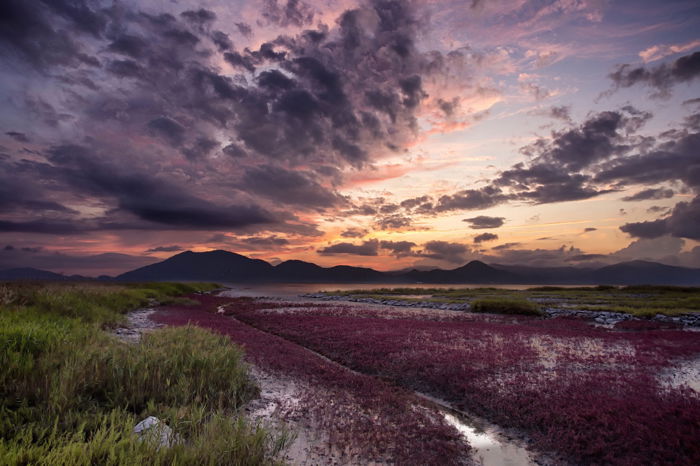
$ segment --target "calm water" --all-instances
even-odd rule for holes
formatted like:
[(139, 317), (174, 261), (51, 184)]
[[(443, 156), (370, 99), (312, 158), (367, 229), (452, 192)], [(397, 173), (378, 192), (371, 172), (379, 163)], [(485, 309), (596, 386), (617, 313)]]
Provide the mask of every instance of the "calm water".
[[(500, 285), (480, 284), (398, 284), (394, 283), (346, 284), (333, 283), (329, 284), (286, 283), (278, 284), (225, 284), (232, 289), (228, 294), (238, 296), (270, 296), (281, 297), (296, 296), (301, 294), (327, 291), (368, 290), (382, 288), (410, 288), (427, 289), (431, 288), (450, 289), (473, 289), (486, 287), (502, 289), (522, 290), (543, 285), (526, 284)], [(586, 285), (546, 285), (550, 286), (575, 287), (588, 286)]]

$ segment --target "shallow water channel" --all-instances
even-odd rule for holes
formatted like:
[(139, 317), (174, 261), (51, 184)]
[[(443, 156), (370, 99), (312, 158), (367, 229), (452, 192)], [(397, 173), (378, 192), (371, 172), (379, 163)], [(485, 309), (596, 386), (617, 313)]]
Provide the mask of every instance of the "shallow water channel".
[(423, 393), (415, 392), (419, 397), (431, 402), (438, 407), (446, 422), (458, 430), (472, 448), (472, 458), (479, 464), (486, 466), (521, 466), (537, 464), (529, 451), (515, 442), (505, 439), (498, 431), (498, 427), (490, 424), (483, 420), (474, 421), (445, 401)]

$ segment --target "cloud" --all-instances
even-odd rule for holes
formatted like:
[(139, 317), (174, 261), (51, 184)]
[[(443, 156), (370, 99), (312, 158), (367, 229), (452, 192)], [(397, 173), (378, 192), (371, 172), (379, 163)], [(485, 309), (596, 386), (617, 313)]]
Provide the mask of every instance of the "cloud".
[(462, 190), (451, 195), (444, 195), (439, 198), (435, 210), (441, 212), (455, 210), (478, 210), (492, 207), (505, 201), (510, 198), (504, 194), (500, 188), (492, 186), (487, 186), (482, 188)]
[(656, 238), (664, 235), (668, 233), (668, 228), (665, 219), (657, 219), (659, 220), (630, 223), (627, 223), (621, 226), (620, 230), (628, 234), (633, 237), (644, 238)]
[(283, 27), (291, 25), (298, 27), (308, 26), (313, 22), (314, 14), (313, 8), (307, 3), (301, 0), (287, 0), (286, 3), (282, 0), (281, 2), (277, 0), (265, 0), (263, 8), (263, 17), (270, 23)]
[(380, 241), (380, 248), (386, 250), (390, 251), (391, 255), (392, 255), (398, 258), (403, 257), (410, 256), (414, 255), (413, 248), (417, 246), (415, 243), (408, 241), (385, 241)]
[(495, 234), (486, 232), (475, 236), (472, 241), (476, 244), (482, 243), (483, 242), (497, 240), (499, 235)]
[(464, 244), (437, 240), (427, 242), (423, 245), (423, 249), (418, 254), (419, 256), (445, 262), (456, 264), (460, 264), (464, 263), (472, 252), (470, 248)]
[(655, 89), (656, 93), (651, 96), (660, 97), (667, 97), (672, 86), (678, 83), (689, 82), (700, 76), (700, 52), (694, 52), (694, 53), (680, 57), (669, 64), (665, 63), (652, 67), (639, 66), (635, 67), (629, 64), (619, 65), (615, 71), (609, 75), (614, 84), (615, 89), (631, 87), (640, 84), (648, 86)]
[(581, 255), (584, 252), (572, 246), (567, 247), (563, 245), (559, 248), (555, 249), (520, 249), (504, 248), (500, 249), (492, 248), (492, 250), (498, 251), (498, 255), (492, 258), (489, 262), (494, 262), (504, 264), (515, 264), (520, 265), (527, 264), (528, 266), (537, 267), (560, 266), (566, 264), (568, 259)]
[(323, 255), (328, 255), (345, 254), (365, 256), (378, 256), (379, 240), (373, 239), (364, 242), (358, 245), (345, 242), (337, 243), (317, 250), (318, 254)]
[(245, 244), (251, 246), (262, 248), (277, 248), (288, 245), (290, 243), (287, 239), (273, 235), (272, 236), (262, 237), (250, 237), (239, 240)]
[(49, 150), (48, 158), (54, 165), (41, 167), (43, 176), (66, 184), (78, 192), (101, 198), (116, 199), (118, 209), (132, 214), (142, 220), (180, 228), (195, 228), (208, 229), (222, 227), (235, 228), (258, 224), (273, 223), (277, 220), (272, 214), (263, 208), (254, 204), (220, 205), (191, 194), (174, 184), (167, 181), (154, 178), (140, 172), (129, 172), (124, 168), (100, 162), (93, 151), (88, 147), (72, 145), (54, 146)]
[(352, 227), (354, 228), (349, 228), (341, 233), (340, 235), (343, 237), (348, 238), (360, 238), (368, 234), (368, 230), (359, 228)]
[(667, 235), (656, 238), (641, 238), (632, 242), (627, 246), (609, 255), (609, 259), (616, 261), (623, 261), (640, 259), (656, 261), (661, 260), (666, 262), (670, 259), (678, 256), (681, 252), (685, 244), (683, 239), (673, 237)]
[(505, 222), (505, 218), (501, 217), (491, 217), (483, 215), (465, 219), (461, 221), (470, 223), (470, 228), (475, 229), (483, 229), (498, 228), (502, 226)]
[(674, 191), (670, 189), (656, 188), (650, 188), (638, 192), (630, 196), (623, 197), (622, 200), (630, 202), (628, 201), (654, 200), (670, 198), (674, 196)]
[(176, 147), (181, 145), (184, 142), (185, 128), (177, 122), (165, 116), (161, 116), (152, 120), (148, 123), (148, 127), (154, 135), (160, 136), (166, 140), (172, 145)]
[[(336, 192), (346, 168), (370, 166), (377, 158), (400, 151), (415, 140), (422, 106), (429, 103), (428, 88), (447, 75), (452, 58), (441, 52), (425, 52), (415, 45), (423, 24), (412, 3), (395, 0), (371, 0), (341, 12), (332, 28), (320, 21), (314, 6), (301, 1), (267, 1), (260, 23), (238, 21), (226, 29), (219, 9), (183, 9), (166, 4), (148, 7), (128, 2), (115, 11), (82, 0), (9, 2), (5, 7), (0, 37), (3, 63), (14, 69), (32, 68), (33, 90), (20, 102), (16, 115), (30, 123), (37, 135), (48, 125), (61, 130), (61, 136), (28, 158), (18, 151), (3, 159), (3, 171), (16, 174), (6, 205), (13, 215), (3, 219), (3, 230), (72, 233), (109, 229), (227, 229), (247, 233), (254, 229), (281, 232), (319, 233), (311, 221), (297, 217), (294, 211), (341, 208), (346, 200)], [(398, 207), (384, 205), (377, 222), (381, 229), (410, 226), (409, 216), (400, 216)], [(281, 32), (247, 47), (236, 47), (229, 35), (244, 42), (254, 34), (253, 27)], [(26, 133), (14, 130), (6, 135), (25, 143)], [(428, 208), (427, 201), (415, 207)]]
[(571, 111), (571, 105), (562, 105), (560, 106), (553, 106), (543, 109), (538, 109), (528, 112), (528, 114), (535, 115), (539, 115), (566, 122), (571, 122), (572, 120), (570, 115)]
[(263, 165), (246, 171), (241, 182), (241, 188), (280, 203), (295, 205), (304, 208), (325, 208), (344, 203), (343, 199), (333, 191), (322, 186), (312, 178), (312, 174), (308, 172), (287, 170), (271, 165)]
[(647, 48), (639, 53), (640, 58), (646, 63), (664, 58), (668, 56), (689, 51), (700, 46), (700, 40), (695, 39), (685, 43), (668, 45), (670, 44), (655, 45)]
[(680, 202), (675, 205), (670, 215), (663, 220), (669, 233), (673, 236), (700, 240), (700, 196), (697, 196), (689, 202)]
[(571, 257), (566, 258), (566, 262), (586, 262), (596, 260), (602, 260), (607, 259), (608, 256), (602, 254), (578, 254)]
[(14, 131), (9, 131), (5, 133), (5, 134), (11, 137), (17, 141), (20, 142), (26, 143), (30, 142), (29, 138), (27, 137), (25, 133)]
[(500, 245), (494, 246), (491, 249), (495, 251), (498, 251), (506, 249), (510, 249), (518, 246), (522, 243), (516, 242), (507, 242), (509, 243), (504, 243)]
[(151, 248), (145, 251), (147, 253), (168, 252), (173, 252), (182, 251), (184, 248), (178, 245), (172, 245), (168, 246), (160, 246)]
[(412, 226), (412, 222), (411, 218), (401, 215), (388, 215), (390, 216), (379, 217), (375, 223), (375, 227), (379, 230), (397, 230), (403, 228)]

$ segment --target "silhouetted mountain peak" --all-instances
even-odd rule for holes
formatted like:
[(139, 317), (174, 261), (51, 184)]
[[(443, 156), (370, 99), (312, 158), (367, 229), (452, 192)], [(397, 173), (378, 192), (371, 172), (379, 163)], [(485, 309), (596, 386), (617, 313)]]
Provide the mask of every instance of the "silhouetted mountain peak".
[(204, 252), (184, 251), (165, 260), (121, 275), (117, 279), (134, 281), (157, 280), (190, 280), (228, 282), (283, 282), (346, 283), (412, 283), (497, 284), (565, 284), (667, 284), (700, 285), (700, 270), (670, 266), (642, 260), (631, 261), (595, 269), (582, 269), (571, 267), (545, 267), (490, 265), (478, 260), (473, 260), (462, 266), (451, 270), (440, 269), (380, 272), (370, 268), (341, 265), (325, 268), (313, 263), (299, 260), (289, 260), (274, 266), (264, 261), (225, 250), (215, 250)]

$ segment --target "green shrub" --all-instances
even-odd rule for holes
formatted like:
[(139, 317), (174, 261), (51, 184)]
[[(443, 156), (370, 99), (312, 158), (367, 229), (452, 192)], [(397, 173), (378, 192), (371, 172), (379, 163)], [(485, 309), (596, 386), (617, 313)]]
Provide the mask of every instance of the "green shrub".
[(0, 439), (0, 465), (20, 465), (27, 464), (53, 466), (121, 465), (252, 465), (279, 464), (274, 458), (285, 448), (288, 439), (286, 435), (274, 437), (264, 429), (249, 426), (240, 418), (234, 418), (223, 413), (214, 413), (190, 425), (186, 431), (173, 431), (181, 443), (169, 448), (160, 448), (152, 442), (139, 440), (131, 431), (140, 418), (123, 410), (114, 410), (96, 417), (92, 423), (95, 427), (83, 424), (71, 432), (62, 431), (57, 418), (46, 427), (30, 426), (12, 439)]
[(517, 299), (494, 299), (482, 299), (476, 300), (471, 303), (471, 308), (472, 312), (487, 313), (518, 314), (527, 315), (542, 315), (542, 312), (536, 304), (527, 300)]
[[(224, 336), (194, 327), (165, 328), (145, 335), (138, 344), (127, 344), (104, 332), (101, 328), (117, 323), (128, 310), (149, 304), (150, 300), (176, 302), (181, 305), (194, 304), (194, 300), (175, 296), (217, 288), (212, 284), (37, 284), (0, 285), (0, 464), (90, 465), (95, 464), (157, 464), (170, 465), (231, 464), (252, 465), (273, 463), (288, 438), (248, 424), (239, 415), (241, 406), (259, 392), (249, 377), (241, 349)], [(173, 428), (182, 443), (170, 448), (159, 448), (137, 440), (132, 432), (135, 423), (150, 415), (156, 416)]]

